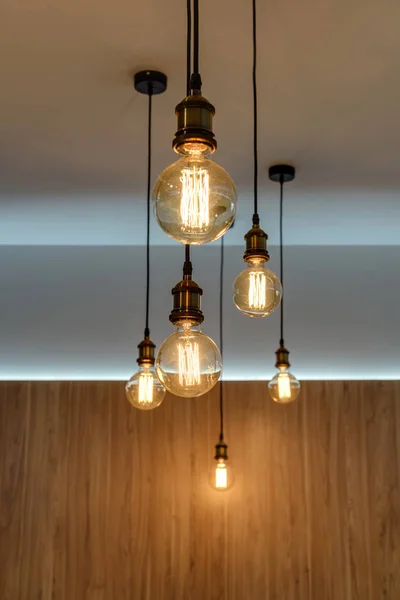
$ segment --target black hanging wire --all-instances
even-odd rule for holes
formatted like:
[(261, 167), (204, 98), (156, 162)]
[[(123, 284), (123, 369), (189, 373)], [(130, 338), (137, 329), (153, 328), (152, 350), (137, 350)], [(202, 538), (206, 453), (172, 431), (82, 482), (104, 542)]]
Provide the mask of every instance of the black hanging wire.
[[(191, 50), (192, 28), (192, 15), (191, 6), (192, 0), (187, 0), (187, 50), (186, 73), (186, 95), (189, 96), (190, 94), (191, 68)], [(186, 244), (185, 247), (185, 256), (186, 270), (188, 267), (188, 263), (190, 263), (190, 245)]]
[(149, 84), (149, 91), (148, 95), (149, 99), (148, 110), (148, 145), (147, 178), (147, 227), (146, 250), (146, 310), (145, 338), (149, 338), (150, 333), (149, 328), (149, 306), (150, 284), (150, 206), (151, 184), (151, 151), (152, 153), (151, 144), (152, 120), (152, 88)]
[(187, 0), (187, 51), (186, 74), (186, 95), (189, 96), (190, 94), (190, 89), (191, 67), (191, 43), (192, 25), (191, 8), (191, 4), (192, 0)]
[[(220, 353), (223, 360), (223, 286), (224, 264), (224, 239), (222, 236), (221, 241), (221, 250), (220, 273), (220, 301), (219, 305), (220, 345)], [(221, 378), (219, 389), (220, 389), (219, 407), (220, 411), (220, 430), (219, 441), (223, 443), (224, 437), (224, 425), (223, 402), (224, 399), (223, 394), (223, 382)]]
[(194, 45), (193, 54), (193, 74), (199, 74), (199, 0), (193, 0), (193, 41)]
[(193, 70), (191, 74), (190, 81), (190, 91), (195, 90), (198, 94), (201, 90), (201, 84), (202, 86), (201, 78), (199, 72), (199, 0), (193, 0)]
[(280, 177), (280, 280), (282, 288), (282, 294), (280, 306), (280, 346), (284, 346), (284, 308), (283, 303), (284, 299), (283, 286), (283, 191), (284, 179), (282, 174)]
[(257, 70), (257, 40), (256, 17), (256, 0), (253, 0), (252, 5), (253, 9), (252, 13), (253, 19), (253, 69), (252, 73), (253, 87), (253, 116), (254, 144), (253, 148), (254, 164), (254, 205), (253, 224), (259, 224), (258, 205), (258, 141), (257, 126), (258, 122), (257, 113), (257, 76), (256, 78)]

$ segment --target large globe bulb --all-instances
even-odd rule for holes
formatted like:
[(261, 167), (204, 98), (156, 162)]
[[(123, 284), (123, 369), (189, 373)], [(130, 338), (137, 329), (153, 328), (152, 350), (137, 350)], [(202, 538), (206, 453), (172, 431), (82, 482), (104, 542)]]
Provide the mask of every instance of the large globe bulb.
[(229, 174), (222, 167), (208, 159), (198, 151), (180, 159), (162, 172), (155, 185), (153, 192), (153, 199), (155, 216), (162, 229), (171, 237), (177, 241), (186, 244), (197, 245), (209, 243), (219, 238), (228, 230), (234, 219), (236, 211), (237, 196), (235, 185)]
[(241, 312), (251, 317), (264, 317), (272, 313), (280, 304), (282, 293), (281, 285), (278, 277), (270, 270), (265, 267), (265, 262), (258, 262), (256, 263), (248, 263), (247, 268), (238, 275), (235, 280), (233, 286), (233, 299), (236, 306)]
[(277, 403), (286, 404), (290, 403), (296, 400), (300, 392), (301, 386), (300, 382), (287, 370), (287, 367), (281, 366), (278, 373), (275, 376), (268, 384), (269, 392), (272, 399)]
[(126, 396), (129, 402), (136, 408), (143, 410), (150, 410), (159, 406), (162, 402), (165, 396), (166, 390), (157, 377), (155, 371), (154, 366), (148, 365), (140, 366), (138, 372), (133, 375), (127, 383), (125, 387)]
[(178, 324), (177, 331), (168, 337), (160, 346), (156, 359), (156, 371), (159, 378), (168, 391), (175, 395), (189, 398), (201, 396), (213, 388), (221, 375), (222, 363), (220, 351), (212, 339), (201, 332), (199, 327), (186, 322)]

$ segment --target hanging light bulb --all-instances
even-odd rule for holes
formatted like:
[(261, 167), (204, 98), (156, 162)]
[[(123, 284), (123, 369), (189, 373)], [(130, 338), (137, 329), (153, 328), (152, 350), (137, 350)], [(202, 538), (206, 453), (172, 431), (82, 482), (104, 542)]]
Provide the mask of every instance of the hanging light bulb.
[(279, 371), (268, 384), (269, 392), (272, 399), (277, 403), (286, 404), (290, 403), (296, 400), (300, 392), (301, 386), (300, 382), (288, 371), (290, 365), (288, 358), (289, 352), (282, 344), (276, 353), (277, 358), (276, 365)]
[(277, 276), (264, 265), (269, 259), (266, 243), (267, 239), (267, 235), (260, 227), (256, 219), (252, 229), (245, 235), (246, 245), (246, 249), (243, 259), (248, 264), (247, 268), (238, 275), (235, 280), (233, 286), (233, 299), (236, 306), (243, 313), (251, 317), (264, 317), (272, 313), (279, 305), (281, 299), (282, 291), (280, 282)]
[(243, 258), (248, 267), (236, 277), (233, 286), (233, 301), (237, 308), (244, 314), (251, 317), (266, 317), (275, 310), (281, 301), (282, 291), (280, 282), (277, 276), (264, 265), (269, 261), (269, 255), (267, 249), (267, 235), (260, 227), (260, 221), (258, 213), (258, 156), (257, 133), (257, 98), (256, 65), (256, 3), (253, 2), (253, 100), (254, 104), (253, 123), (254, 149), (254, 203), (252, 227), (245, 236), (246, 248)]
[(156, 369), (159, 379), (170, 392), (178, 396), (187, 397), (198, 397), (209, 391), (217, 382), (220, 376), (222, 367), (220, 354), (218, 348), (211, 338), (201, 332), (200, 327), (189, 321), (178, 321), (176, 331), (165, 340), (160, 346), (156, 362)]
[(125, 386), (126, 396), (129, 402), (136, 408), (144, 410), (149, 410), (158, 407), (162, 402), (165, 396), (166, 391), (164, 387), (160, 382), (155, 372), (154, 363), (154, 352), (155, 346), (147, 336), (138, 346), (139, 350), (139, 357), (137, 360), (139, 367), (138, 372), (134, 374)]
[(212, 488), (217, 491), (226, 491), (233, 487), (234, 482), (233, 471), (228, 459), (227, 446), (221, 437), (220, 440), (215, 447), (216, 450), (215, 455), (215, 462), (210, 472), (209, 478), (209, 482)]
[(125, 391), (128, 401), (136, 408), (143, 410), (150, 410), (159, 406), (164, 399), (166, 391), (155, 372), (155, 359), (154, 355), (155, 347), (154, 343), (150, 340), (149, 321), (150, 275), (150, 193), (151, 159), (151, 132), (152, 98), (153, 94), (160, 94), (165, 91), (167, 84), (167, 78), (163, 73), (147, 70), (135, 74), (134, 81), (135, 89), (140, 93), (145, 94), (149, 97), (148, 120), (148, 167), (147, 190), (147, 226), (146, 249), (147, 274), (146, 281), (146, 311), (144, 339), (138, 346), (139, 354), (137, 361), (139, 368), (126, 384)]
[[(223, 381), (220, 381), (219, 390), (219, 404), (220, 428), (219, 441), (215, 447), (215, 454), (214, 458), (216, 462), (211, 470), (209, 477), (209, 484), (217, 491), (225, 491), (231, 488), (234, 482), (232, 469), (228, 459), (227, 449), (227, 445), (224, 441), (224, 388)], [(220, 336), (220, 343), (221, 353), (223, 356), (223, 307), (224, 287), (223, 283), (224, 271), (224, 240), (222, 237), (221, 242), (220, 280), (219, 316)]]
[[(291, 403), (296, 400), (300, 392), (301, 384), (288, 370), (290, 366), (289, 359), (289, 351), (285, 348), (284, 341), (284, 306), (282, 300), (280, 308), (280, 341), (279, 348), (276, 352), (276, 366), (279, 371), (268, 384), (269, 392), (271, 397), (275, 402), (283, 404)], [(293, 181), (295, 175), (295, 171), (294, 167), (287, 165), (275, 165), (269, 168), (269, 180), (280, 183), (280, 278), (283, 286), (283, 186), (285, 182)]]
[(220, 166), (209, 159), (209, 155), (215, 152), (217, 145), (212, 128), (212, 121), (215, 114), (215, 107), (201, 94), (201, 80), (198, 63), (199, 51), (199, 34), (198, 23), (199, 1), (193, 0), (194, 9), (193, 28), (194, 37), (193, 60), (193, 72), (191, 78), (191, 17), (188, 18), (187, 91), (185, 99), (177, 105), (176, 110), (178, 126), (173, 142), (173, 149), (183, 157), (164, 170), (158, 178), (153, 191), (154, 212), (159, 225), (168, 235), (179, 242), (194, 245), (205, 244), (220, 238), (228, 229), (235, 218), (237, 198), (235, 185), (229, 174)]
[[(220, 166), (209, 159), (208, 155), (214, 146), (192, 140), (189, 130), (186, 126), (184, 134), (176, 134), (191, 141), (174, 140), (174, 149), (184, 157), (165, 169), (158, 178), (153, 191), (153, 197), (155, 216), (162, 229), (172, 238), (182, 243), (194, 245), (204, 244), (216, 240), (226, 232), (234, 220), (237, 200), (235, 185), (228, 173)], [(189, 96), (176, 108), (179, 116), (181, 112), (200, 111), (209, 111), (202, 105), (211, 106), (202, 96)], [(184, 103), (189, 106), (181, 108)]]
[(200, 325), (204, 318), (200, 306), (201, 288), (191, 279), (192, 267), (188, 255), (188, 245), (187, 248), (187, 259), (184, 264), (183, 279), (173, 288), (174, 307), (170, 315), (170, 320), (176, 327), (176, 331), (172, 334), (161, 344), (156, 359), (156, 371), (159, 378), (168, 391), (178, 396), (189, 397), (198, 397), (212, 389), (221, 375), (222, 363), (220, 352), (213, 340), (200, 331)]

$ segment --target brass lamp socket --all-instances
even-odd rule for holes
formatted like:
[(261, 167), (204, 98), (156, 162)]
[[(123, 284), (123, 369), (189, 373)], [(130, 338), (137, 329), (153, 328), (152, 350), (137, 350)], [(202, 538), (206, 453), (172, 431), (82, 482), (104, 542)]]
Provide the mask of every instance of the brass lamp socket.
[(215, 152), (217, 145), (216, 139), (212, 129), (212, 123), (215, 112), (215, 108), (208, 100), (198, 93), (188, 96), (176, 106), (177, 124), (178, 129), (173, 140), (173, 149), (180, 154), (190, 154), (190, 149), (194, 147), (200, 148), (201, 153), (211, 153)]
[(138, 345), (139, 353), (139, 357), (136, 362), (141, 366), (150, 365), (154, 365), (155, 361), (155, 345), (148, 337), (144, 337), (146, 338)]
[(277, 368), (282, 367), (290, 368), (289, 357), (289, 352), (282, 344), (279, 349), (276, 352), (276, 361), (275, 365)]
[(213, 457), (217, 460), (224, 459), (222, 460), (227, 460), (228, 458), (227, 449), (228, 447), (226, 443), (222, 440), (218, 442), (218, 443), (215, 447), (215, 457)]
[(270, 257), (267, 248), (267, 243), (268, 235), (262, 230), (258, 224), (253, 224), (253, 227), (248, 231), (244, 237), (246, 244), (246, 250), (243, 257), (244, 261), (248, 262), (252, 262), (255, 260), (264, 261), (268, 261)]
[(170, 314), (169, 319), (171, 323), (176, 324), (180, 321), (187, 321), (191, 322), (195, 325), (199, 325), (204, 321), (204, 316), (201, 310), (201, 298), (203, 291), (198, 285), (197, 283), (192, 280), (190, 275), (184, 275), (184, 278), (172, 289), (173, 301), (173, 309)]

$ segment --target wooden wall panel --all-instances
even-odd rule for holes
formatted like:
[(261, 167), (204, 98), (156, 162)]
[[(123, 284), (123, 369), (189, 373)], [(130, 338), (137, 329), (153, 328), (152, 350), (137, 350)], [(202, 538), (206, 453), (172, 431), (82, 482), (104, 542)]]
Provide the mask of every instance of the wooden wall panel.
[(237, 482), (228, 494), (216, 494), (207, 483), (218, 432), (218, 392), (196, 400), (168, 397), (160, 408), (148, 414), (133, 410), (125, 400), (121, 383), (0, 383), (0, 600), (400, 600), (400, 382), (313, 382), (304, 384), (300, 400), (292, 406), (282, 407), (270, 402), (265, 383), (226, 383), (226, 431)]

